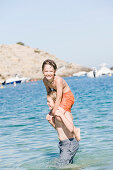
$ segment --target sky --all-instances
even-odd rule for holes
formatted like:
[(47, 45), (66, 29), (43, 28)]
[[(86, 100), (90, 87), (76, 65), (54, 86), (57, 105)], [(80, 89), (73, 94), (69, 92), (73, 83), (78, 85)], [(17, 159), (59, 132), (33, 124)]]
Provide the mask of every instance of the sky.
[(18, 42), (23, 42), (24, 44), (33, 48), (38, 48), (56, 56), (56, 57), (68, 62), (78, 64), (89, 67), (99, 67), (99, 64), (106, 63), (108, 67), (113, 66), (113, 0), (0, 0), (0, 44), (14, 44)]

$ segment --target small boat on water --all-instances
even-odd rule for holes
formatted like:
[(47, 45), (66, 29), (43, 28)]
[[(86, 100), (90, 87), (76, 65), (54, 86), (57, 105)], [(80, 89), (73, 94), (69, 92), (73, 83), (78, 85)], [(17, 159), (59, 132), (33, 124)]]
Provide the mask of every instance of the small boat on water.
[(16, 74), (15, 76), (6, 80), (2, 83), (2, 85), (13, 84), (21, 83), (26, 82), (30, 80), (30, 78), (24, 77), (20, 77), (20, 76)]
[(79, 77), (84, 76), (88, 75), (87, 74), (87, 72), (83, 71), (79, 71), (81, 72), (74, 73), (73, 76)]
[(88, 73), (87, 76), (91, 78), (98, 77), (105, 75), (112, 75), (113, 73), (113, 71), (111, 69), (107, 68), (105, 64), (101, 64), (101, 68), (98, 70), (97, 71), (94, 67), (93, 70)]

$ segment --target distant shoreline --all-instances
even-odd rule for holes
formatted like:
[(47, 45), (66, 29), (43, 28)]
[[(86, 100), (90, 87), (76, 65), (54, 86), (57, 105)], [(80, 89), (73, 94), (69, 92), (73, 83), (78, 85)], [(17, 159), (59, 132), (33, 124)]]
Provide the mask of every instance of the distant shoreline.
[(78, 64), (75, 64), (69, 63), (55, 57), (55, 56), (37, 48), (33, 48), (19, 44), (14, 44), (12, 45), (0, 45), (0, 61), (1, 65), (0, 70), (0, 83), (12, 77), (16, 74), (20, 75), (23, 77), (27, 77), (31, 79), (36, 80), (34, 79), (41, 80), (43, 77), (41, 67), (44, 60), (49, 58), (50, 59), (54, 60), (57, 64), (58, 68), (57, 73), (57, 75), (66, 77), (71, 76), (75, 73), (80, 71), (84, 71), (88, 72), (92, 70), (91, 69), (87, 67), (82, 66)]

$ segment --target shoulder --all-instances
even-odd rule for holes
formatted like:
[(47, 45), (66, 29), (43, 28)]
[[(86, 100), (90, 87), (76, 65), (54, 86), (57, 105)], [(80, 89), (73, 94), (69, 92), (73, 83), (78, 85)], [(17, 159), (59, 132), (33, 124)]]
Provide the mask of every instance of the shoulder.
[(63, 79), (61, 77), (57, 76), (56, 75), (55, 80), (57, 83), (62, 83), (63, 81)]

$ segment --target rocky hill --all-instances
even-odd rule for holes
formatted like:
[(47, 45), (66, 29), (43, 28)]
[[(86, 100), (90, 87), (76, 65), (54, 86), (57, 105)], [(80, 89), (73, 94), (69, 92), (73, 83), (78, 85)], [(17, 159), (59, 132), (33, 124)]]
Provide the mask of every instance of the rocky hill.
[(57, 75), (64, 76), (72, 76), (72, 74), (80, 71), (84, 71), (88, 72), (92, 69), (88, 68), (87, 68), (77, 64), (68, 63), (57, 58), (53, 55), (49, 54), (49, 53), (36, 48), (31, 48), (31, 47), (19, 44), (14, 44), (12, 45), (0, 45), (0, 82), (2, 82), (8, 78), (9, 78), (15, 75), (16, 74), (18, 74), (24, 77), (28, 77), (32, 79), (38, 79), (38, 80), (43, 78), (43, 76), (41, 68), (42, 64), (45, 59), (51, 59), (55, 61), (58, 67), (57, 71)]

